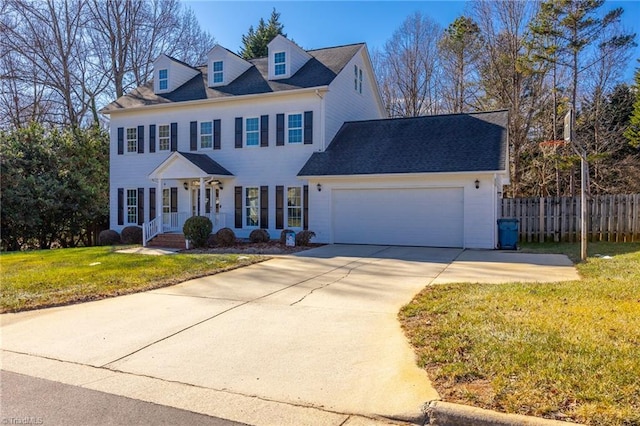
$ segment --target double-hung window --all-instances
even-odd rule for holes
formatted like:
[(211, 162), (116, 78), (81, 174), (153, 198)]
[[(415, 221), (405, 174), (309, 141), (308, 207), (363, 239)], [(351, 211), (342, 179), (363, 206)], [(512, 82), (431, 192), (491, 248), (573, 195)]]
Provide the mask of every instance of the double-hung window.
[(246, 146), (259, 146), (259, 139), (260, 133), (259, 118), (247, 118), (246, 121), (245, 140)]
[(287, 190), (287, 227), (292, 228), (302, 228), (302, 191), (300, 187), (289, 187)]
[(159, 151), (168, 151), (170, 148), (170, 129), (169, 125), (158, 125), (158, 147)]
[(275, 66), (274, 73), (277, 76), (286, 74), (286, 53), (284, 52), (278, 52), (274, 54), (274, 62)]
[(255, 227), (259, 226), (260, 213), (259, 192), (259, 187), (246, 187), (245, 190), (245, 223), (247, 227)]
[(213, 145), (213, 131), (212, 122), (209, 121), (205, 122), (200, 122), (200, 149), (211, 149)]
[(223, 68), (223, 61), (216, 61), (212, 63), (213, 73), (213, 83), (215, 84), (222, 83), (224, 79)]
[(294, 114), (288, 114), (287, 119), (287, 139), (288, 143), (303, 143), (303, 115), (300, 113), (296, 113)]
[(126, 128), (127, 153), (136, 153), (137, 151), (138, 146), (137, 139), (137, 129), (136, 127)]
[(168, 70), (166, 69), (162, 69), (158, 71), (158, 84), (159, 90), (167, 90), (168, 88)]
[(128, 224), (136, 224), (138, 217), (138, 203), (137, 196), (138, 192), (137, 189), (127, 189), (126, 205), (127, 211), (126, 219)]

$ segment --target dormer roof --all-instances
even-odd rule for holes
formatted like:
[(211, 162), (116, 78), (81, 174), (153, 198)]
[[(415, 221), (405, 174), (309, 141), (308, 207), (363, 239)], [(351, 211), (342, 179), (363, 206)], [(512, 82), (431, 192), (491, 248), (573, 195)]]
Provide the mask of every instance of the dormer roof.
[[(207, 62), (208, 86), (211, 87), (227, 85), (236, 79), (252, 66), (252, 64), (229, 50), (219, 45), (215, 45), (207, 54)], [(216, 81), (215, 77), (217, 72), (222, 81)], [(219, 70), (214, 69), (216, 65), (220, 66)]]
[[(135, 89), (106, 106), (100, 111), (107, 114), (116, 111), (147, 106), (213, 99), (221, 99), (249, 95), (255, 95), (321, 87), (328, 86), (356, 54), (367, 46), (363, 43), (305, 51), (310, 58), (300, 69), (288, 78), (273, 80), (269, 80), (269, 58), (265, 57), (244, 61), (251, 65), (234, 80), (225, 85), (210, 87), (208, 83), (209, 79), (209, 71), (207, 66), (191, 68), (195, 75), (182, 85), (167, 93), (154, 93), (154, 80)], [(156, 78), (156, 71), (154, 68), (154, 78)]]
[[(198, 70), (183, 62), (165, 54), (160, 54), (154, 62), (154, 84), (153, 89), (155, 93), (159, 94), (172, 92), (198, 74)], [(165, 80), (164, 86), (160, 85), (162, 80)]]
[(292, 41), (281, 35), (277, 35), (268, 45), (268, 57), (269, 67), (268, 72), (269, 76), (269, 80), (279, 80), (288, 78), (297, 73), (312, 57), (309, 53), (305, 51)]

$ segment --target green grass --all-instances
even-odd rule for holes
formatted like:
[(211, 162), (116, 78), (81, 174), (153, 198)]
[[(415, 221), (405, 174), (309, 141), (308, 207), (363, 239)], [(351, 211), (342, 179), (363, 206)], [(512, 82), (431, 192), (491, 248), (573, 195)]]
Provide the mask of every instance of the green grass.
[[(426, 369), (443, 399), (505, 412), (576, 421), (594, 425), (640, 425), (640, 243), (589, 243), (589, 260), (576, 265), (583, 279), (579, 281), (538, 284), (507, 284), (493, 285), (459, 284), (427, 287), (408, 305), (401, 310), (400, 317), (406, 333), (416, 349), (419, 365)], [(523, 251), (567, 253), (573, 259), (579, 259), (580, 244), (530, 244), (524, 246)]]
[(8, 253), (0, 254), (0, 263), (2, 284), (0, 291), (0, 313), (14, 312), (81, 302), (143, 291), (175, 284), (190, 279), (212, 274), (261, 261), (264, 257), (254, 256), (207, 254), (179, 254), (159, 256), (119, 253), (112, 247), (93, 247), (89, 248), (63, 249)]

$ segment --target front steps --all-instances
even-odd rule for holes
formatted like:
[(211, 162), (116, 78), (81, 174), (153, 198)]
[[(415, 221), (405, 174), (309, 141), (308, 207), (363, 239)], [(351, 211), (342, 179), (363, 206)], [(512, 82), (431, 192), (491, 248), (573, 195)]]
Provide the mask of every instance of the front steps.
[(147, 244), (148, 247), (160, 247), (165, 248), (186, 249), (186, 244), (185, 239), (183, 234), (173, 233), (163, 233), (165, 234), (160, 234), (155, 237), (150, 241)]

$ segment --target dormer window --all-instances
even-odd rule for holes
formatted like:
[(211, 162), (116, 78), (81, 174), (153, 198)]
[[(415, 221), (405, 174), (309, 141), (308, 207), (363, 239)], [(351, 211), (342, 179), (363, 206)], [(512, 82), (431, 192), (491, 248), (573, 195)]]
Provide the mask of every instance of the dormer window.
[(274, 73), (277, 76), (286, 74), (286, 56), (285, 52), (278, 52), (274, 54), (274, 62), (275, 66)]
[(223, 68), (223, 61), (216, 61), (212, 63), (213, 73), (213, 83), (216, 84), (223, 83), (224, 79)]
[(166, 69), (160, 69), (158, 73), (158, 84), (159, 90), (167, 90), (168, 88), (168, 70)]

